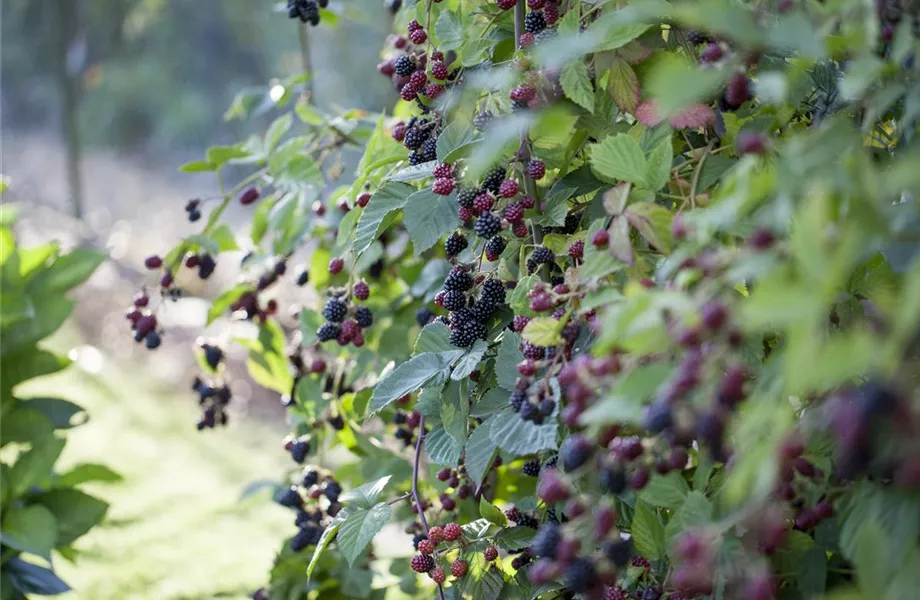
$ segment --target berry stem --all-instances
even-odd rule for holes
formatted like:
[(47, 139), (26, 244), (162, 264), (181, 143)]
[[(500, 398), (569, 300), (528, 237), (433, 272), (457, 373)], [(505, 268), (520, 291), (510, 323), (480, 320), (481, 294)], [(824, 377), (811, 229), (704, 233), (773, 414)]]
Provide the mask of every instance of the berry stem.
[[(536, 192), (535, 182), (531, 179), (527, 173), (526, 166), (529, 163), (531, 156), (529, 145), (529, 133), (526, 129), (520, 133), (520, 146), (516, 158), (522, 163), (521, 176), (526, 194), (534, 198), (534, 202), (539, 202)], [(526, 9), (526, 0), (517, 0), (514, 11), (515, 49), (521, 50), (520, 41), (521, 36), (524, 32), (524, 24)], [(542, 244), (543, 234), (541, 226), (537, 224), (532, 224), (532, 232), (534, 245), (538, 245)]]
[(705, 162), (716, 141), (714, 138), (706, 146), (695, 169), (691, 184), (690, 193), (690, 199), (691, 207), (695, 209), (695, 199), (697, 187), (702, 169)]
[[(418, 510), (418, 514), (426, 536), (428, 535), (429, 529), (420, 497), (418, 491), (418, 481), (420, 465), (420, 460), (425, 434), (425, 416), (421, 415), (418, 426), (418, 438), (416, 444), (413, 467), (411, 493), (416, 506)], [(442, 585), (438, 583), (439, 600), (445, 600)]]
[(299, 42), (303, 73), (309, 76), (304, 83), (305, 87), (304, 95), (306, 100), (311, 100), (313, 95), (312, 70), (311, 58), (306, 23), (301, 23), (298, 28)]

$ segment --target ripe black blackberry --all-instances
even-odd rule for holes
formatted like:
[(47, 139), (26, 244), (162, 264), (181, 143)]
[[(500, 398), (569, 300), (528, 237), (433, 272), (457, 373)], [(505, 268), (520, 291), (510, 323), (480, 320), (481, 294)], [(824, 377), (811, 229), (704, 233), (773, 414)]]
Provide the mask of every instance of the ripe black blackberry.
[(330, 298), (325, 305), (323, 314), (326, 320), (332, 322), (339, 323), (343, 321), (347, 313), (347, 305), (343, 301), (336, 298)]
[(501, 222), (498, 217), (489, 212), (485, 212), (477, 220), (474, 226), (474, 230), (478, 236), (485, 238), (492, 238), (501, 230)]
[(537, 477), (539, 474), (541, 466), (539, 460), (536, 459), (525, 462), (522, 468), (522, 474), (532, 477)]
[(307, 467), (303, 473), (303, 481), (302, 479), (303, 486), (308, 488), (311, 487), (317, 483), (319, 479), (319, 471), (311, 467)]
[(305, 440), (296, 440), (291, 446), (290, 453), (295, 462), (302, 464), (311, 450), (310, 443)]
[(601, 490), (605, 493), (616, 495), (623, 493), (626, 488), (627, 482), (625, 473), (620, 465), (601, 469), (599, 476), (599, 482)]
[(573, 234), (578, 230), (581, 218), (581, 213), (571, 213), (566, 216), (564, 224), (561, 229), (562, 233), (569, 234), (569, 235)]
[(544, 523), (539, 529), (537, 533), (532, 540), (531, 547), (532, 552), (538, 557), (554, 558), (555, 554), (562, 537), (558, 525), (553, 523)]
[(505, 249), (507, 244), (504, 238), (499, 236), (491, 237), (486, 245), (485, 250), (487, 257), (491, 260), (497, 259)]
[(417, 151), (411, 151), (408, 156), (408, 161), (411, 166), (418, 165), (426, 162), (422, 157)]
[(623, 567), (627, 565), (631, 559), (632, 553), (631, 545), (629, 539), (622, 539), (615, 541), (611, 541), (604, 544), (602, 548), (604, 553), (610, 561), (619, 567)]
[(356, 310), (354, 317), (356, 322), (362, 329), (370, 327), (373, 323), (374, 320), (372, 311), (368, 308), (364, 306), (359, 306)]
[(328, 481), (324, 487), (323, 493), (330, 502), (336, 502), (340, 495), (342, 490), (340, 485), (335, 481)]
[(499, 279), (487, 279), (482, 285), (480, 292), (480, 299), (495, 305), (499, 305), (504, 303), (506, 298), (506, 292), (504, 284)]
[(506, 169), (502, 166), (498, 165), (491, 168), (487, 171), (483, 179), (483, 188), (493, 193), (497, 194), (500, 187), (506, 176)]
[(567, 567), (564, 572), (564, 580), (567, 587), (578, 593), (584, 592), (590, 588), (596, 583), (597, 577), (595, 566), (592, 560), (583, 557), (579, 557), (572, 561)]
[(694, 30), (686, 31), (686, 36), (689, 43), (697, 45), (710, 42), (712, 40), (709, 36), (702, 32)]
[(405, 147), (411, 150), (416, 150), (420, 148), (425, 141), (427, 136), (424, 132), (417, 128), (413, 127), (406, 131), (403, 143)]
[(309, 273), (306, 269), (301, 271), (297, 278), (295, 282), (297, 286), (302, 286), (306, 285), (309, 281)]
[(495, 310), (495, 305), (489, 301), (481, 299), (477, 301), (470, 307), (470, 311), (474, 320), (484, 324), (491, 318)]
[(537, 246), (533, 251), (531, 255), (531, 259), (538, 264), (544, 264), (553, 262), (554, 256), (553, 251), (544, 246)]
[(394, 70), (399, 76), (408, 77), (416, 70), (416, 66), (411, 57), (407, 55), (402, 55), (394, 62)]
[(486, 129), (493, 118), (493, 114), (489, 111), (484, 111), (475, 115), (473, 121), (473, 125), (476, 130), (481, 132)]
[(540, 525), (538, 520), (534, 517), (526, 514), (522, 514), (519, 520), (517, 521), (517, 525), (534, 529), (538, 529)]
[(415, 534), (413, 537), (413, 546), (415, 550), (418, 550), (418, 544), (423, 540), (429, 539), (428, 538), (428, 536), (422, 533), (418, 533), (420, 534)]
[(420, 151), (421, 156), (425, 162), (433, 161), (437, 159), (437, 144), (435, 139), (429, 139), (424, 142)]
[(526, 259), (526, 266), (528, 274), (532, 274), (536, 272), (539, 267), (538, 263), (531, 258)]
[(282, 506), (290, 508), (299, 507), (303, 505), (303, 499), (295, 486), (292, 486), (283, 492), (278, 499), (278, 503)]
[(335, 323), (326, 322), (317, 330), (317, 335), (320, 342), (323, 342), (335, 339), (338, 335), (339, 331), (339, 326)]
[(468, 247), (468, 242), (465, 236), (455, 232), (448, 237), (445, 242), (445, 253), (448, 258), (451, 258), (457, 255)]
[(301, 552), (309, 546), (316, 543), (316, 542), (312, 540), (314, 536), (311, 528), (309, 529), (301, 529), (291, 538), (290, 545), (291, 550), (295, 552)]
[(531, 11), (525, 16), (524, 25), (525, 32), (529, 33), (536, 34), (542, 31), (546, 28), (546, 22), (543, 13), (539, 11)]
[(432, 311), (427, 308), (421, 308), (417, 310), (415, 315), (416, 321), (419, 325), (419, 326), (424, 327), (431, 319), (433, 315)]
[(457, 199), (459, 206), (468, 208), (472, 208), (475, 198), (480, 194), (480, 190), (476, 188), (460, 188)]
[(455, 346), (463, 348), (467, 348), (473, 345), (476, 340), (485, 335), (486, 331), (485, 326), (478, 322), (472, 319), (454, 325), (450, 335), (450, 343)]
[(455, 311), (465, 307), (466, 305), (466, 297), (463, 292), (456, 290), (451, 290), (446, 292), (443, 298), (443, 306), (446, 310)]
[(473, 279), (471, 275), (460, 267), (458, 267), (451, 270), (445, 280), (443, 285), (443, 289), (449, 291), (453, 290), (468, 291), (473, 286)]
[(571, 435), (563, 441), (560, 447), (559, 454), (562, 463), (563, 471), (570, 472), (576, 470), (587, 462), (591, 455), (593, 449), (591, 444), (585, 436), (577, 435)]
[(522, 404), (520, 412), (521, 418), (525, 421), (530, 421), (538, 425), (543, 423), (544, 419), (540, 413), (538, 407), (534, 404), (528, 401)]

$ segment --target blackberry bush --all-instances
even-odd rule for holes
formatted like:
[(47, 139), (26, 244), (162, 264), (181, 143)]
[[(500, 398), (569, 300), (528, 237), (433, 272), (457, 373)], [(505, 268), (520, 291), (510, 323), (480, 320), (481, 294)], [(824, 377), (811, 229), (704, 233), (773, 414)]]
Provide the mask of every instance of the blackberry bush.
[[(659, 4), (460, 0), (394, 7), (398, 33), (387, 42), (378, 70), (403, 98), (392, 111), (340, 111), (302, 126), (293, 117), (315, 113), (303, 97), (292, 111), (287, 94), (268, 133), (212, 152), (184, 170), (215, 172), (219, 200), (186, 205), (191, 230), (176, 248), (145, 260), (151, 280), (125, 316), (134, 339), (153, 348), (174, 344), (158, 319), (190, 276), (206, 278), (232, 249), (252, 249), (236, 283), (213, 300), (208, 323), (243, 319), (258, 333), (243, 341), (255, 381), (275, 391), (292, 416), (291, 457), (304, 462), (328, 447), (353, 457), (340, 476), (318, 468), (281, 477), (276, 498), (295, 512), (295, 527), (271, 574), (272, 591), (383, 598), (388, 592), (349, 578), (390, 569), (407, 597), (734, 598), (845, 596), (913, 597), (920, 560), (918, 414), (916, 395), (918, 255), (912, 233), (917, 189), (916, 41), (910, 6), (748, 5), (692, 0), (663, 13)], [(204, 430), (229, 422), (231, 367), (202, 348), (201, 374), (194, 387)], [(371, 539), (388, 523), (400, 524), (406, 547), (379, 563)], [(238, 241), (221, 217), (230, 201), (252, 211), (252, 229)], [(289, 312), (277, 305), (288, 283), (312, 287)], [(352, 178), (328, 157), (364, 149)], [(228, 185), (230, 159), (252, 171)], [(290, 259), (307, 265), (287, 276)]]

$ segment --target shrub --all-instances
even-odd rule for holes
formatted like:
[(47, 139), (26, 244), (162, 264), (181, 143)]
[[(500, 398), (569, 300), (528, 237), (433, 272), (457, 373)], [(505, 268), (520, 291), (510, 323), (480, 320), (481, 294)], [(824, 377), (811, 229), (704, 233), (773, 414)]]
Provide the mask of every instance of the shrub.
[[(2, 598), (24, 598), (28, 595), (57, 595), (71, 589), (50, 569), (52, 549), (71, 559), (77, 555), (72, 544), (104, 518), (108, 507), (107, 503), (81, 490), (81, 484), (91, 481), (116, 481), (119, 476), (102, 464), (79, 464), (65, 472), (57, 472), (55, 464), (65, 445), (65, 431), (82, 423), (85, 418), (83, 409), (70, 401), (55, 397), (23, 397), (16, 386), (34, 378), (57, 372), (67, 367), (71, 361), (38, 346), (39, 342), (55, 332), (71, 313), (75, 302), (64, 294), (88, 278), (104, 258), (103, 253), (79, 248), (63, 255), (57, 243), (49, 243), (31, 248), (18, 247), (12, 230), (13, 208), (6, 206), (0, 226), (0, 283), (2, 287), (2, 305), (0, 309), (0, 372), (0, 401), (2, 458), (0, 462), (2, 523), (0, 538)], [(36, 562), (36, 557), (48, 563)]]
[[(404, 595), (467, 598), (806, 598), (826, 593), (911, 598), (920, 566), (915, 381), (919, 268), (915, 256), (917, 87), (911, 10), (784, 2), (754, 7), (717, 0), (676, 3), (647, 0), (628, 4), (448, 1), (415, 3), (400, 9), (379, 69), (401, 93), (393, 117), (350, 111), (326, 115), (301, 98), (262, 135), (231, 147), (216, 147), (183, 171), (215, 171), (221, 193), (203, 229), (149, 264), (160, 274), (164, 299), (173, 294), (187, 266), (201, 269), (226, 251), (244, 249), (241, 281), (213, 300), (207, 322), (226, 317), (254, 322), (258, 334), (244, 340), (253, 379), (280, 394), (295, 427), (284, 445), (297, 465), (276, 498), (296, 513), (296, 532), (280, 553), (263, 597), (383, 597), (395, 577)], [(195, 381), (205, 429), (227, 422), (227, 373), (209, 344), (202, 346), (204, 375)], [(322, 301), (280, 310), (275, 289), (283, 277), (315, 288)], [(248, 239), (235, 237), (220, 215), (235, 200), (253, 207)], [(334, 187), (340, 149), (365, 148), (353, 180)], [(347, 450), (356, 460), (333, 471), (312, 464), (325, 446)], [(380, 559), (370, 543), (388, 522), (405, 530)], [(221, 175), (229, 163), (252, 165), (252, 174), (225, 194)], [(302, 252), (309, 256), (306, 270), (291, 268)]]

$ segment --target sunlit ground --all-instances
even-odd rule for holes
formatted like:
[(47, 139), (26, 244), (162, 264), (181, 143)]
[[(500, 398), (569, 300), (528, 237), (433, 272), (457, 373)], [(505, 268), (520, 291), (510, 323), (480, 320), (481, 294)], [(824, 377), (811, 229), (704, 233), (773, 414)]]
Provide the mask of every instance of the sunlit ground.
[[(81, 404), (91, 413), (90, 422), (70, 431), (60, 470), (79, 462), (102, 462), (119, 472), (125, 480), (115, 484), (94, 484), (86, 489), (111, 503), (107, 521), (76, 542), (80, 555), (75, 565), (55, 556), (55, 568), (75, 590), (61, 599), (157, 599), (242, 598), (266, 582), (274, 553), (293, 527), (291, 513), (271, 502), (266, 490), (241, 500), (246, 484), (262, 479), (277, 479), (288, 463), (279, 449), (279, 431), (254, 422), (235, 423), (228, 431), (196, 432), (196, 408), (192, 395), (173, 391), (186, 386), (157, 379), (157, 374), (116, 367), (102, 356), (89, 352), (77, 364), (60, 374), (31, 383), (28, 393), (54, 394)], [(51, 343), (57, 350), (79, 344), (71, 328)]]

